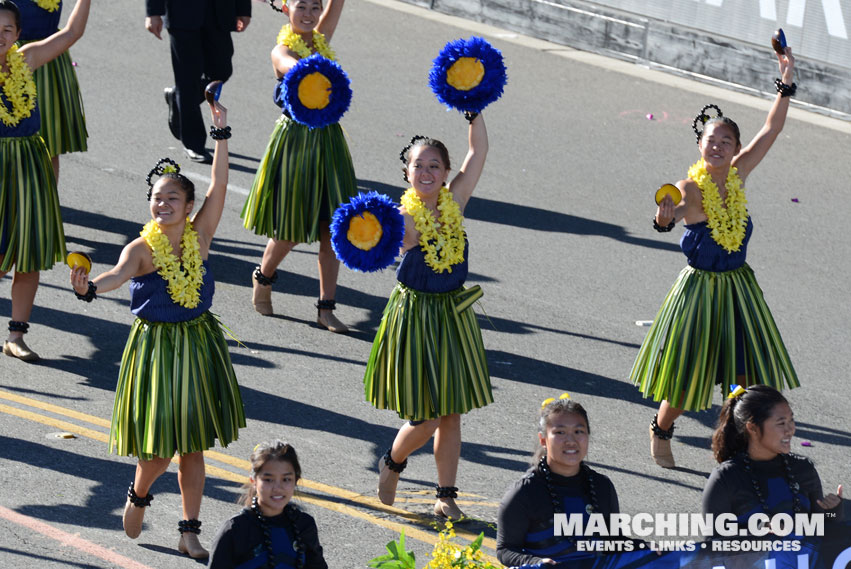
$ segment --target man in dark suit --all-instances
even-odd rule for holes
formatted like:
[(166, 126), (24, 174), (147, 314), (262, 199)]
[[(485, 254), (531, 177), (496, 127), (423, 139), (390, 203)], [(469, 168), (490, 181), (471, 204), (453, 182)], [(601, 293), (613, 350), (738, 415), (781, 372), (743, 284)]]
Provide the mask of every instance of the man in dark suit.
[(169, 108), (169, 127), (173, 135), (182, 142), (185, 152), (191, 161), (211, 163), (213, 158), (205, 148), (206, 134), (199, 104), (204, 101), (203, 90), (208, 82), (215, 80), (226, 81), (232, 74), (233, 43), (230, 35), (232, 31), (241, 32), (249, 25), (251, 13), (251, 0), (146, 0), (146, 28), (160, 40), (164, 22), (169, 34), (175, 87), (165, 88), (165, 98)]

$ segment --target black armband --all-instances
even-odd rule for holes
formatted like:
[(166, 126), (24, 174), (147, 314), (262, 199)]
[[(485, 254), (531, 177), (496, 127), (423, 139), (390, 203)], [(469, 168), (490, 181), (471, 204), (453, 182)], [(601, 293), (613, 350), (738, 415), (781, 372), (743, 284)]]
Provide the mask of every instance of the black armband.
[(86, 293), (82, 295), (74, 291), (77, 298), (86, 302), (90, 302), (97, 297), (96, 293), (97, 287), (92, 281), (88, 281), (88, 289)]

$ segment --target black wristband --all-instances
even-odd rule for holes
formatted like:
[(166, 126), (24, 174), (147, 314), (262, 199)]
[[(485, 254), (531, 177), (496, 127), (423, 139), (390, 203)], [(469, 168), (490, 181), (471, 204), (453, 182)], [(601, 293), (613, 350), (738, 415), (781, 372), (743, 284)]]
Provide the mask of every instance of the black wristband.
[(97, 297), (96, 293), (97, 287), (92, 281), (88, 281), (88, 289), (86, 293), (82, 295), (74, 291), (77, 298), (86, 302), (90, 302)]
[(478, 112), (465, 111), (464, 114), (465, 119), (471, 124), (479, 114)]
[(658, 232), (671, 232), (674, 227), (676, 223), (676, 219), (674, 217), (671, 221), (667, 226), (660, 226), (657, 222), (654, 215), (653, 222), (653, 228)]
[(223, 140), (231, 138), (232, 135), (230, 126), (226, 126), (222, 128), (216, 128), (213, 124), (210, 127), (210, 135), (212, 139), (217, 140)]
[(781, 97), (790, 97), (795, 96), (797, 88), (797, 84), (793, 82), (790, 86), (782, 82), (781, 78), (777, 78), (775, 81), (775, 87), (778, 93), (780, 93)]

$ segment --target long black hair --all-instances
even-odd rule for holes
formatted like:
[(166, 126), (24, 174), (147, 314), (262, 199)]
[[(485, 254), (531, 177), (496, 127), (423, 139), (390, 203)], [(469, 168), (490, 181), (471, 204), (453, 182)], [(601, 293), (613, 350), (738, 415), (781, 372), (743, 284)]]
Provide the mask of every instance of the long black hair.
[(712, 441), (712, 449), (716, 460), (720, 463), (730, 459), (739, 453), (747, 451), (749, 441), (748, 437), (747, 424), (752, 423), (762, 430), (762, 425), (771, 415), (775, 406), (781, 403), (788, 403), (785, 397), (774, 388), (766, 385), (756, 385), (748, 388), (742, 393), (735, 397), (728, 398), (723, 404), (719, 419), (718, 426), (713, 434)]

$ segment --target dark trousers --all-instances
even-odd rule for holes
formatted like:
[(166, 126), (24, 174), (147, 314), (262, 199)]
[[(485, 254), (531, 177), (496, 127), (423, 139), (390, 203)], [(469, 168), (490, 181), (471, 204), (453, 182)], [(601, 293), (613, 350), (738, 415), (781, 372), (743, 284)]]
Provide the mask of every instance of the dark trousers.
[(180, 119), (179, 124), (180, 136), (183, 146), (197, 152), (203, 151), (207, 137), (201, 111), (200, 105), (204, 100), (203, 90), (207, 83), (214, 80), (226, 81), (233, 73), (232, 60), (234, 49), (230, 31), (222, 29), (210, 22), (209, 18), (203, 27), (197, 30), (169, 29), (172, 63), (175, 79), (176, 101)]

